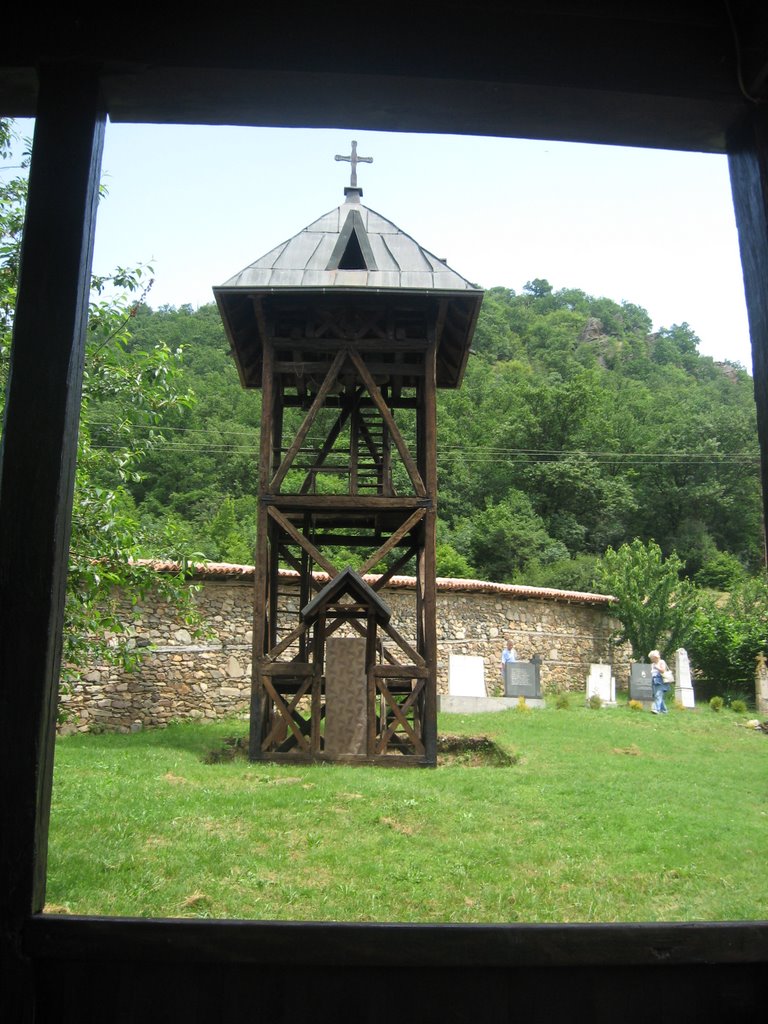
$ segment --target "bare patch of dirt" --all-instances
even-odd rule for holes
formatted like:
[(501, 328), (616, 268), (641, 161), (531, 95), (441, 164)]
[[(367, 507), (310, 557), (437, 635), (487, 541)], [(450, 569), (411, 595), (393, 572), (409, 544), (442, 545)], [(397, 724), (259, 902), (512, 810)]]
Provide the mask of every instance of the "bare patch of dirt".
[(182, 901), (180, 906), (184, 909), (199, 908), (201, 904), (205, 904), (209, 902), (209, 897), (199, 889), (185, 897)]
[(379, 819), (380, 824), (384, 825), (401, 834), (406, 835), (413, 835), (415, 830), (410, 826), (389, 817), (383, 817)]
[(248, 741), (247, 737), (241, 736), (233, 736), (224, 738), (220, 747), (208, 751), (202, 758), (203, 762), (207, 764), (214, 764), (233, 761), (237, 758), (247, 758), (248, 754)]
[(438, 764), (458, 764), (468, 767), (509, 767), (519, 762), (518, 756), (507, 751), (486, 735), (470, 736), (443, 734), (437, 737)]
[[(519, 756), (506, 750), (486, 735), (470, 736), (444, 734), (437, 737), (438, 764), (458, 764), (468, 767), (507, 767), (519, 762)], [(224, 739), (221, 746), (208, 751), (202, 758), (205, 764), (215, 764), (228, 762), (248, 756), (248, 738), (232, 736)], [(282, 779), (275, 779), (273, 783), (303, 781), (289, 777)], [(360, 794), (341, 794), (342, 799), (352, 799), (359, 798)]]

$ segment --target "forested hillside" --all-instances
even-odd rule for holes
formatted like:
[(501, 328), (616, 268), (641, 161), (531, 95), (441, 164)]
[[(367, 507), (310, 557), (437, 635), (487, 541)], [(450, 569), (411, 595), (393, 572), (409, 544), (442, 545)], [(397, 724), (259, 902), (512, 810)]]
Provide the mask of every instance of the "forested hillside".
[[(592, 297), (577, 289), (554, 290), (545, 280), (529, 281), (520, 294), (499, 286), (486, 294), (463, 387), (440, 393), (438, 456), (440, 499), (438, 569), (441, 574), (583, 589), (591, 587), (596, 559), (606, 549), (637, 537), (658, 542), (665, 554), (677, 551), (689, 575), (704, 584), (725, 586), (739, 569), (757, 570), (762, 560), (758, 454), (752, 379), (742, 367), (698, 355), (696, 335), (686, 323), (652, 333), (649, 315), (637, 305)], [(251, 562), (256, 512), (256, 474), (260, 393), (241, 389), (215, 304), (197, 310), (139, 307), (132, 325), (133, 348), (182, 347), (183, 387), (196, 395), (192, 407), (175, 406), (159, 427), (132, 428), (160, 430), (167, 442), (152, 446), (143, 461), (140, 479), (127, 481), (126, 512), (136, 519), (143, 554)], [(115, 422), (107, 399), (91, 415), (93, 444), (110, 446)]]

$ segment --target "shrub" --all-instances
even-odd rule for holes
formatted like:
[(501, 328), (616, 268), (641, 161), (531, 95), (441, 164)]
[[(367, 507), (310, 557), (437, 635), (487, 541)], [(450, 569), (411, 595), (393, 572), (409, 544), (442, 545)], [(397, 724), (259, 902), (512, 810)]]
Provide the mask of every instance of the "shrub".
[(744, 568), (738, 558), (727, 552), (719, 552), (710, 557), (696, 573), (694, 579), (695, 583), (701, 587), (710, 588), (726, 591), (731, 589), (745, 578)]
[(602, 708), (602, 698), (597, 694), (593, 694), (588, 698), (587, 702), (587, 706), (592, 709), (596, 710)]
[(744, 700), (740, 699), (736, 699), (731, 702), (731, 709), (735, 712), (739, 714), (744, 714), (747, 710), (747, 706)]
[(523, 695), (519, 695), (517, 703), (517, 711), (525, 713), (529, 712), (531, 710), (527, 704), (526, 699)]
[(570, 706), (570, 695), (566, 692), (562, 692), (557, 694), (555, 702), (556, 709), (567, 710)]
[(712, 711), (716, 712), (720, 712), (724, 704), (724, 699), (720, 696), (714, 696), (709, 700), (709, 705)]
[(464, 555), (460, 553), (449, 543), (437, 544), (435, 556), (437, 575), (441, 577), (456, 578), (472, 578), (478, 575)]
[(636, 712), (643, 710), (643, 706), (642, 702), (634, 699), (629, 701), (628, 706), (631, 710)]
[(692, 634), (688, 647), (691, 662), (703, 679), (697, 681), (697, 691), (701, 697), (712, 695), (716, 688), (732, 698), (753, 691), (756, 659), (761, 652), (768, 653), (765, 624), (768, 619), (768, 576), (764, 573), (756, 577), (750, 577), (735, 585), (728, 596), (702, 595), (692, 625)]
[(531, 560), (519, 575), (520, 582), (530, 585), (575, 591), (593, 592), (595, 588), (595, 576), (599, 559), (596, 555), (581, 553), (574, 556), (544, 563), (539, 559)]

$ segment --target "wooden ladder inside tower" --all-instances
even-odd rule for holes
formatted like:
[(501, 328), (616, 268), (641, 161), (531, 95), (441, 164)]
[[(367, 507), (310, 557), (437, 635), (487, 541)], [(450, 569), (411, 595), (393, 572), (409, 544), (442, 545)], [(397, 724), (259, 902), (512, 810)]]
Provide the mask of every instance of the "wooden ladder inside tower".
[(390, 437), (387, 427), (377, 410), (373, 408), (362, 408), (358, 411), (357, 424), (358, 433), (357, 442), (357, 456), (353, 470), (353, 493), (384, 496), (389, 496), (393, 494), (391, 483)]

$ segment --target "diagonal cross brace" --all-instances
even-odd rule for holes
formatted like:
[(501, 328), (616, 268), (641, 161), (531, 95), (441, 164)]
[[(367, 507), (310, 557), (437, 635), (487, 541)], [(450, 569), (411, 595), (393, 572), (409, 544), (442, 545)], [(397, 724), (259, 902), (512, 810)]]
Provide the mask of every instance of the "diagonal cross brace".
[(349, 349), (349, 356), (382, 416), (401, 457), (418, 497), (425, 497), (427, 492), (415, 461), (408, 448), (385, 400), (362, 358), (354, 349)]
[(399, 705), (382, 679), (376, 679), (376, 685), (384, 698), (386, 707), (390, 708), (394, 716), (395, 721), (382, 732), (377, 744), (377, 753), (383, 753), (388, 745), (389, 741), (395, 734), (398, 724), (402, 726), (411, 739), (414, 745), (415, 752), (421, 754), (425, 752), (422, 742), (415, 732), (413, 728), (404, 716), (404, 712), (408, 711), (413, 705), (424, 686), (424, 679), (419, 680), (403, 704)]
[(280, 466), (270, 483), (270, 490), (276, 493), (290, 468), (318, 414), (323, 407), (326, 398), (335, 383), (341, 368), (346, 358), (346, 351), (342, 349), (336, 355), (317, 394), (300, 427), (292, 444), (284, 456)]
[(262, 743), (262, 749), (267, 750), (280, 725), (285, 722), (293, 733), (298, 743), (306, 752), (310, 750), (310, 742), (294, 720), (293, 713), (300, 699), (306, 695), (312, 684), (313, 676), (308, 676), (299, 688), (288, 705), (279, 694), (268, 676), (262, 675), (262, 684), (278, 709), (281, 717), (277, 721), (268, 735)]

